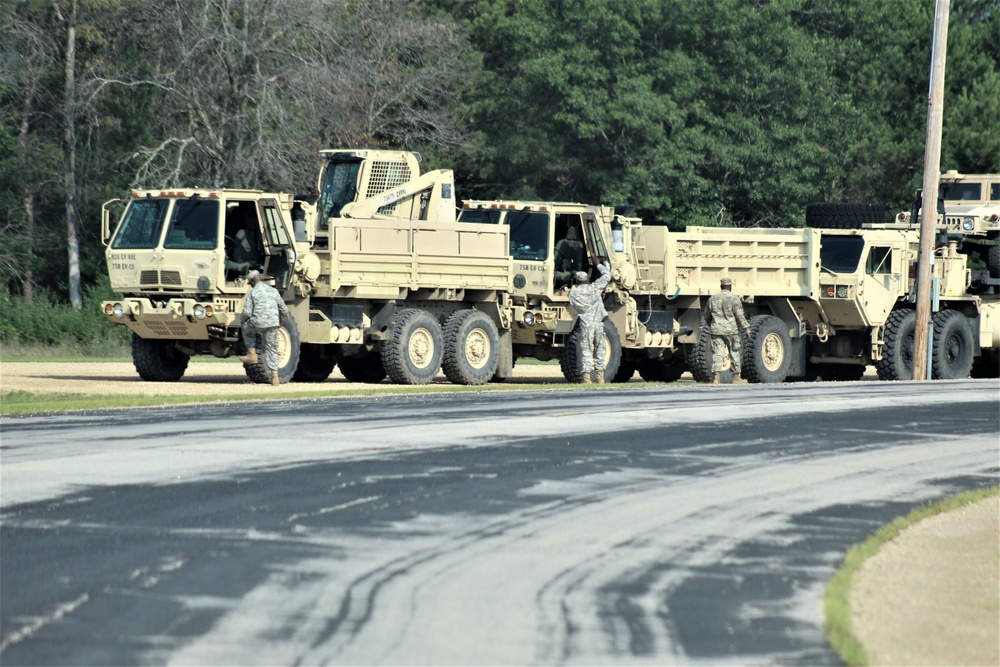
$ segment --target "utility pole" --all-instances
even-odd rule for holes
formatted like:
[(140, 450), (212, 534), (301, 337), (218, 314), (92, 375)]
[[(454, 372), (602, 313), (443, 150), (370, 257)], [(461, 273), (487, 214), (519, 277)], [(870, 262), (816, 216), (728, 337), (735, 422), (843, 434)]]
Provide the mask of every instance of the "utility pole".
[(930, 304), (932, 292), (934, 254), (934, 241), (937, 212), (943, 116), (943, 100), (950, 0), (936, 0), (931, 60), (926, 142), (923, 171), (922, 204), (917, 279), (916, 327), (915, 331), (913, 365), (914, 380), (928, 380), (932, 372), (929, 363)]

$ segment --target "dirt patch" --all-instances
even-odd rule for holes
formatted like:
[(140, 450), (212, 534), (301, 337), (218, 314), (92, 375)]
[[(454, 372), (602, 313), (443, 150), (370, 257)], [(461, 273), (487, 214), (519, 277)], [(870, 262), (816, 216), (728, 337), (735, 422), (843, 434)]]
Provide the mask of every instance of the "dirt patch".
[(954, 511), (929, 517), (907, 529), (880, 549), (855, 575), (850, 594), (851, 619), (855, 635), (866, 648), (871, 665), (1000, 665), (1000, 496), (993, 496)]

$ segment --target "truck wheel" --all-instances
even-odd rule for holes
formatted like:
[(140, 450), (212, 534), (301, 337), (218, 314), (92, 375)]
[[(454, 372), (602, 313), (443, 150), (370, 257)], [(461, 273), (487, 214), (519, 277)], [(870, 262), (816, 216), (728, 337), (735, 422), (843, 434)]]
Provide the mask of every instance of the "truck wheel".
[(305, 344), (300, 345), (300, 360), (292, 380), (298, 382), (318, 383), (327, 380), (337, 363), (337, 355), (331, 345)]
[(806, 204), (806, 226), (819, 229), (859, 229), (868, 224), (885, 222), (885, 206), (880, 204), (863, 203), (821, 202)]
[(996, 245), (991, 247), (988, 254), (988, 264), (989, 274), (991, 278), (1000, 279), (1000, 245)]
[(713, 378), (712, 365), (711, 338), (703, 326), (697, 343), (685, 346), (685, 350), (687, 359), (687, 365), (695, 381), (701, 383), (711, 383)]
[(937, 379), (963, 379), (969, 377), (974, 357), (974, 337), (971, 323), (964, 314), (954, 310), (943, 310), (933, 315), (933, 325), (934, 329), (932, 359), (932, 378)]
[(150, 340), (144, 339), (133, 333), (131, 347), (133, 363), (140, 377), (146, 381), (165, 382), (173, 382), (179, 380), (184, 374), (189, 363), (190, 357), (175, 348), (173, 341), (163, 340)]
[(619, 364), (618, 372), (615, 375), (610, 381), (614, 383), (628, 383), (634, 375), (638, 367), (637, 361), (622, 359)]
[(914, 310), (898, 310), (891, 313), (884, 327), (883, 334), (884, 345), (882, 352), (882, 358), (874, 363), (880, 380), (913, 380), (913, 367), (915, 328), (916, 316)]
[(678, 380), (684, 372), (688, 370), (687, 366), (680, 359), (676, 358), (668, 362), (657, 359), (645, 359), (640, 362), (638, 366), (639, 373), (643, 380), (649, 382), (674, 382)]
[(444, 349), (442, 367), (446, 376), (452, 383), (466, 385), (482, 385), (490, 381), (496, 371), (499, 359), (499, 336), (496, 326), (490, 317), (480, 311), (472, 310), (462, 310), (451, 315), (446, 321), (444, 327)]
[(790, 354), (791, 344), (788, 328), (780, 318), (772, 315), (759, 315), (750, 318), (750, 341), (743, 341), (742, 366), (742, 374), (750, 383), (782, 383), (787, 376), (791, 360)]
[[(582, 345), (582, 330), (579, 320), (568, 337), (560, 361), (560, 366), (567, 383), (582, 383), (584, 375), (583, 368)], [(605, 379), (612, 379), (617, 375), (621, 361), (621, 342), (617, 329), (610, 319), (604, 319), (603, 324), (605, 339)]]
[[(300, 353), (300, 338), (296, 323), (293, 317), (289, 316), (279, 326), (277, 332), (278, 342), (277, 346), (279, 383), (283, 384), (289, 382), (295, 374), (299, 363)], [(262, 336), (258, 335), (255, 345), (259, 361), (255, 364), (244, 364), (244, 370), (251, 381), (258, 384), (269, 384), (271, 380), (271, 371), (264, 366), (264, 349)]]
[(382, 347), (382, 356), (383, 366), (390, 380), (394, 383), (412, 385), (430, 383), (440, 370), (443, 350), (443, 331), (438, 321), (427, 312), (419, 309), (406, 309), (396, 314), (393, 322), (390, 339)]
[(387, 377), (380, 355), (376, 353), (371, 353), (365, 356), (356, 356), (344, 357), (338, 360), (340, 371), (348, 382), (379, 383)]

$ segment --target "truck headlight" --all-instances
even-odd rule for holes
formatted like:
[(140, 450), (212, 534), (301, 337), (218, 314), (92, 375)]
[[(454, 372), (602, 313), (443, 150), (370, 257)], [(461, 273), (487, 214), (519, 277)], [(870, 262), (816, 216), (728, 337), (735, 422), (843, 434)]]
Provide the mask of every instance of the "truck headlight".
[(844, 285), (838, 285), (836, 288), (836, 293), (838, 298), (847, 298), (848, 294), (848, 286)]
[(524, 324), (528, 326), (532, 326), (535, 322), (535, 317), (533, 313), (529, 312), (525, 312), (523, 316), (523, 320)]
[(971, 218), (964, 218), (962, 224), (963, 230), (968, 231), (972, 231), (975, 226), (975, 219)]
[(115, 303), (112, 308), (112, 312), (115, 317), (121, 318), (124, 314), (124, 309), (121, 303)]
[(196, 319), (204, 319), (206, 314), (205, 309), (201, 304), (196, 304), (193, 309), (193, 313)]

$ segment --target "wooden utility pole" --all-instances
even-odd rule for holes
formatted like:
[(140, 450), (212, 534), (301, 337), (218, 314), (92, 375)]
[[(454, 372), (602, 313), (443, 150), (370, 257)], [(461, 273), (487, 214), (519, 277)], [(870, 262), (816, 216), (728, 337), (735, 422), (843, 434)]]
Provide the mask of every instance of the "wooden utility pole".
[(917, 279), (916, 325), (914, 345), (913, 370), (915, 380), (928, 380), (932, 372), (928, 361), (931, 312), (930, 304), (932, 293), (934, 254), (934, 242), (937, 212), (943, 116), (943, 101), (950, 0), (936, 0), (929, 87), (929, 104), (927, 118), (927, 131), (923, 171), (922, 204)]

